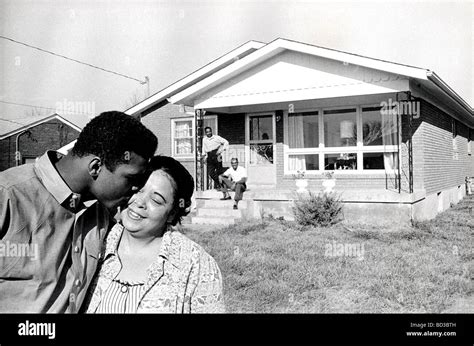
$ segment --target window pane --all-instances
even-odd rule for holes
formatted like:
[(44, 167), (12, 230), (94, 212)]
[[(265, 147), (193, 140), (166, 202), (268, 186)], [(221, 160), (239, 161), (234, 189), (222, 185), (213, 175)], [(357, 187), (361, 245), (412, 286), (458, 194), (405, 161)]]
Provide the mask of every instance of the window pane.
[(293, 171), (302, 170), (319, 170), (319, 155), (317, 154), (305, 154), (303, 155), (289, 155), (288, 165), (288, 169)]
[(188, 121), (175, 121), (175, 138), (189, 137), (193, 137), (192, 121), (190, 120)]
[(273, 164), (273, 144), (251, 144), (250, 147), (250, 164)]
[(357, 169), (357, 153), (342, 153), (338, 154), (325, 154), (325, 170), (352, 170)]
[(272, 115), (264, 115), (262, 116), (253, 116), (249, 118), (250, 126), (249, 125), (250, 135), (250, 140), (273, 140), (273, 119)]
[(362, 108), (363, 132), (363, 143), (368, 146), (375, 145), (397, 145), (398, 141), (397, 140), (398, 133), (397, 128), (397, 114), (387, 111), (381, 111), (381, 107)]
[(380, 112), (380, 108), (364, 108), (362, 114), (363, 130), (363, 145), (369, 146), (376, 145), (383, 145), (382, 134), (382, 115)]
[(175, 139), (175, 155), (181, 155), (192, 154), (193, 152), (193, 141), (192, 137), (187, 139)]
[(307, 112), (301, 113), (289, 114), (288, 119), (288, 130), (289, 148), (312, 148), (319, 147), (319, 135), (318, 112)]
[(386, 153), (363, 153), (363, 164), (364, 170), (377, 169), (395, 170), (398, 169), (398, 153), (394, 152), (390, 152)]
[(324, 110), (324, 142), (326, 147), (355, 146), (357, 141), (356, 109), (340, 109), (336, 110)]

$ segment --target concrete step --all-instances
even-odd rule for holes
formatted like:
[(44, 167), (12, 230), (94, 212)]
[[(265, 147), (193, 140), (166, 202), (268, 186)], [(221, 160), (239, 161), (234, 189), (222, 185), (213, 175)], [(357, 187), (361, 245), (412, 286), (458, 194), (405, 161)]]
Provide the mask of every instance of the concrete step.
[(222, 225), (226, 226), (230, 225), (235, 224), (235, 219), (233, 218), (227, 217), (220, 217), (216, 216), (212, 217), (208, 216), (195, 216), (191, 217), (191, 223), (194, 224), (203, 224)]
[[(198, 207), (197, 209), (203, 208), (218, 209), (232, 209), (234, 202), (233, 200), (222, 200), (224, 201), (217, 199), (200, 199), (202, 200), (198, 200)], [(239, 209), (246, 209), (247, 207), (247, 201), (243, 200), (241, 201), (240, 201), (238, 205)]]
[(241, 210), (233, 210), (232, 207), (226, 208), (227, 209), (221, 208), (209, 208), (203, 207), (205, 208), (199, 208), (197, 212), (197, 216), (218, 216), (225, 217), (238, 218), (242, 217), (242, 215)]

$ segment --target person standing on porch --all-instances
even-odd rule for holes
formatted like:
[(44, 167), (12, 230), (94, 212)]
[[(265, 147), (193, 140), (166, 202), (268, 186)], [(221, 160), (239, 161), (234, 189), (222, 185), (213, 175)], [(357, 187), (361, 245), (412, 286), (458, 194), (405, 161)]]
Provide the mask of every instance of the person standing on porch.
[(214, 182), (214, 188), (221, 188), (219, 181), (219, 175), (223, 173), (222, 158), (222, 152), (228, 149), (229, 143), (226, 139), (217, 135), (213, 135), (211, 127), (205, 127), (205, 131), (206, 137), (203, 138), (203, 156), (206, 160), (208, 174)]
[(238, 165), (238, 158), (231, 158), (231, 168), (227, 169), (224, 173), (219, 176), (219, 179), (221, 183), (222, 189), (224, 196), (221, 200), (227, 200), (231, 198), (227, 189), (229, 188), (235, 192), (233, 209), (238, 209), (238, 204), (241, 199), (242, 201), (243, 194), (246, 189), (247, 173), (245, 168)]

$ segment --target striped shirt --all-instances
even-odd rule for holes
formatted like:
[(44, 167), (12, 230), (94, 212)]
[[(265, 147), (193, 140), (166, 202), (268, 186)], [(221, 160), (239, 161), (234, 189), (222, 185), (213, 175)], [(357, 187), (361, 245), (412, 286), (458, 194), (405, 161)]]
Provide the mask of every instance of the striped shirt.
[(116, 279), (110, 285), (104, 293), (102, 300), (99, 305), (96, 312), (99, 313), (136, 313), (142, 292), (143, 294), (144, 282), (129, 282)]

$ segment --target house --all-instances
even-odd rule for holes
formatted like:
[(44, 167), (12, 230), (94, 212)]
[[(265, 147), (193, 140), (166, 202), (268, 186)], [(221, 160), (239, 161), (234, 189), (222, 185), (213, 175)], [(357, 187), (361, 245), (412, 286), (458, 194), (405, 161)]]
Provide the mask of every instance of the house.
[(27, 118), (16, 119), (12, 120), (0, 120), (1, 125), (0, 136), (0, 172), (16, 165), (33, 162), (47, 150), (53, 150), (58, 149), (77, 138), (82, 128), (89, 119), (77, 116), (63, 116), (56, 114), (51, 115), (31, 116)]
[[(144, 124), (153, 130), (159, 139), (159, 152), (179, 159), (196, 178), (197, 222), (219, 222), (225, 215), (229, 221), (241, 216), (258, 218), (262, 213), (291, 218), (291, 206), (295, 193), (295, 178), (304, 174), (310, 190), (321, 191), (325, 173), (334, 172), (336, 194), (341, 193), (345, 219), (371, 223), (400, 222), (429, 219), (462, 199), (466, 192), (466, 177), (474, 176), (473, 140), (474, 136), (474, 109), (435, 73), (427, 69), (380, 60), (284, 39), (277, 39), (267, 44), (251, 41), (237, 48), (127, 110), (128, 114), (141, 117)], [(249, 191), (245, 193), (242, 211), (228, 211), (218, 192), (211, 190), (206, 178), (204, 165), (196, 156), (201, 147), (204, 126), (210, 126), (221, 136), (230, 141), (230, 147), (223, 164), (229, 166), (231, 157), (237, 157), (249, 173)]]

